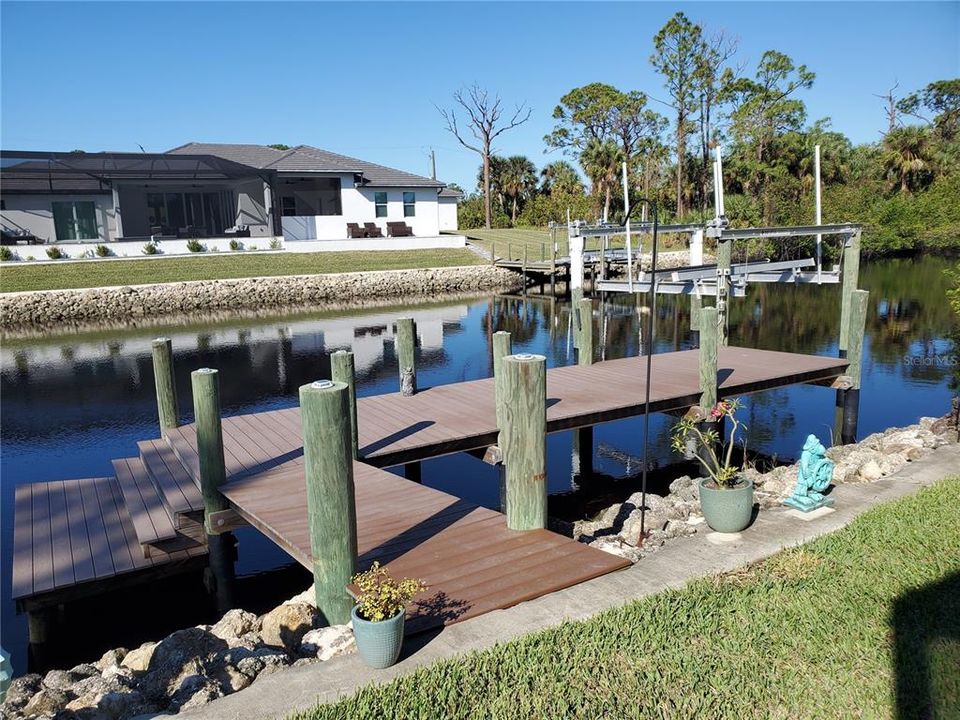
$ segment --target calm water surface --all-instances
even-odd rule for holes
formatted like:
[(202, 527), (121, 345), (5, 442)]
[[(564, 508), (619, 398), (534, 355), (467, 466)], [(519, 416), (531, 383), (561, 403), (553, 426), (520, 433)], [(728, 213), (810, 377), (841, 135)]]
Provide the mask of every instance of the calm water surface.
[[(523, 300), (492, 297), (478, 300), (199, 323), (195, 325), (6, 341), (0, 349), (2, 388), (2, 644), (13, 652), (18, 673), (26, 669), (26, 624), (10, 600), (13, 494), (17, 483), (112, 475), (110, 459), (137, 455), (136, 441), (157, 436), (150, 340), (161, 333), (173, 339), (181, 409), (191, 408), (189, 372), (204, 365), (221, 369), (223, 410), (228, 415), (295, 406), (298, 386), (329, 375), (329, 354), (342, 348), (354, 351), (360, 396), (395, 391), (398, 386), (392, 329), (396, 317), (414, 316), (419, 331), (418, 382), (421, 387), (491, 376), (490, 335), (500, 329), (513, 333), (514, 350), (545, 354), (549, 367), (573, 363), (569, 304), (538, 298)], [(952, 262), (938, 257), (865, 264), (860, 285), (871, 292), (865, 347), (865, 373), (861, 398), (860, 435), (945, 412), (958, 369), (943, 271)], [(209, 621), (214, 613), (198, 577), (190, 575), (65, 607), (53, 636), (52, 664), (69, 664), (94, 657), (110, 646), (133, 646), (182, 626)], [(837, 355), (839, 288), (752, 285), (746, 298), (732, 301), (730, 344), (816, 354)], [(548, 476), (554, 512), (573, 517), (599, 495), (628, 494), (642, 454), (642, 419), (606, 424), (595, 429), (597, 485), (585, 482), (572, 506), (564, 496), (577, 488), (570, 476), (570, 433), (551, 435), (548, 441)], [(807, 433), (814, 432), (829, 442), (834, 410), (834, 392), (820, 387), (799, 386), (749, 396), (743, 413), (752, 449), (781, 458), (794, 458)], [(239, 595), (242, 606), (261, 611), (308, 585), (309, 576), (257, 532), (239, 531)], [(497, 507), (498, 493), (495, 469), (462, 454), (423, 463), (423, 483), (489, 507)], [(594, 302), (601, 316), (596, 342), (598, 359), (634, 356), (639, 353), (638, 318), (632, 299), (612, 297)], [(661, 352), (696, 347), (686, 298), (665, 297), (658, 299), (655, 350)], [(663, 467), (671, 462), (668, 439), (671, 419), (656, 415), (652, 420), (651, 463)]]

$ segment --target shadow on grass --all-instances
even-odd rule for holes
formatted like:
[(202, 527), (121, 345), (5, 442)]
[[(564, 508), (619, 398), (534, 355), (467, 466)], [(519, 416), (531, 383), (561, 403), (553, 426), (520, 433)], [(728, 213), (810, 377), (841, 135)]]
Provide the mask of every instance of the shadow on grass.
[(894, 644), (894, 658), (896, 717), (900, 720), (952, 718), (960, 718), (960, 573), (953, 573), (940, 581), (906, 593), (895, 600), (890, 622)]

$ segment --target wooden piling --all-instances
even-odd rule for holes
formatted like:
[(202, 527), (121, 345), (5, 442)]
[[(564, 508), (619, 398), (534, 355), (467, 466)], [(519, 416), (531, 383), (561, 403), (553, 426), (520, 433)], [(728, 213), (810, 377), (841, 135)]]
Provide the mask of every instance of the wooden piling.
[(415, 321), (411, 318), (401, 318), (396, 321), (395, 339), (399, 370), (401, 394), (405, 396), (413, 396), (417, 390), (415, 359), (416, 331)]
[[(592, 365), (594, 344), (593, 331), (592, 301), (588, 298), (580, 298), (575, 305), (577, 336), (576, 346), (578, 365)], [(575, 429), (572, 441), (572, 479), (575, 484), (584, 478), (590, 477), (593, 473), (593, 426)]]
[(511, 333), (504, 331), (493, 332), (493, 367), (495, 391), (495, 403), (498, 428), (502, 426), (502, 404), (505, 391), (503, 387), (504, 379), (502, 358), (512, 354), (512, 338)]
[(496, 245), (494, 241), (491, 241), (491, 265), (496, 265)]
[[(505, 331), (499, 331), (493, 334), (493, 347), (492, 345), (495, 398), (495, 409), (498, 429), (502, 429), (504, 425), (504, 417), (503, 404), (506, 393), (503, 365), (503, 358), (512, 354), (512, 337), (510, 333)], [(500, 498), (500, 512), (506, 512), (506, 480), (504, 467), (502, 463), (498, 466), (499, 472)], [(498, 438), (498, 446), (502, 441)]]
[(325, 622), (331, 625), (348, 623), (354, 602), (346, 590), (357, 567), (357, 532), (349, 399), (349, 389), (345, 383), (325, 380), (301, 386), (299, 391), (304, 445), (304, 470), (307, 492), (307, 506), (316, 603)]
[(348, 395), (351, 425), (352, 449), (354, 459), (359, 458), (358, 447), (358, 437), (355, 370), (354, 356), (352, 352), (340, 350), (331, 354), (330, 359), (332, 380), (343, 383), (348, 386)]
[(219, 374), (217, 370), (209, 368), (203, 368), (192, 372), (191, 377), (199, 461), (200, 485), (204, 507), (204, 524), (207, 535), (219, 534), (209, 519), (211, 514), (228, 509), (229, 505), (226, 499), (219, 491), (219, 486), (224, 483), (226, 478), (222, 435), (221, 414), (219, 395)]
[(575, 306), (576, 318), (576, 324), (579, 338), (576, 344), (578, 352), (578, 365), (593, 365), (593, 353), (594, 343), (593, 332), (592, 301), (588, 298), (582, 298), (577, 301)]
[(523, 295), (526, 296), (529, 281), (528, 276), (528, 247), (526, 244), (523, 246), (522, 267), (523, 289)]
[(176, 391), (172, 353), (172, 344), (170, 338), (157, 338), (152, 341), (152, 354), (157, 403), (158, 417), (161, 433), (169, 429), (178, 427), (178, 420), (179, 412)]
[(551, 296), (556, 297), (556, 262), (557, 256), (555, 240), (552, 245), (551, 253), (550, 276)]
[(858, 228), (849, 236), (843, 250), (841, 286), (841, 310), (840, 331), (838, 343), (840, 357), (846, 357), (849, 348), (850, 332), (851, 295), (858, 289), (860, 257), (861, 232)]
[(524, 354), (505, 356), (502, 361), (504, 397), (503, 422), (500, 432), (506, 478), (506, 512), (508, 528), (515, 530), (545, 529), (547, 521), (546, 444), (546, 365), (544, 356)]
[(700, 329), (700, 315), (702, 307), (702, 298), (697, 294), (695, 293), (690, 295), (690, 330), (698, 333)]
[(862, 369), (862, 356), (866, 317), (870, 292), (863, 290), (852, 290), (850, 298), (848, 330), (847, 359), (850, 363), (847, 372), (852, 381), (852, 387), (844, 391), (841, 436), (841, 440), (845, 445), (856, 442)]
[(235, 607), (236, 584), (235, 567), (237, 540), (231, 531), (207, 536), (209, 564), (208, 588), (215, 598), (218, 612), (222, 614)]
[(727, 346), (729, 329), (730, 274), (732, 259), (732, 240), (724, 240), (720, 238), (717, 243), (717, 293), (716, 297), (717, 319), (717, 342), (722, 346)]
[(716, 404), (718, 398), (717, 377), (717, 354), (719, 339), (718, 310), (714, 307), (705, 307), (700, 310), (700, 331), (699, 364), (700, 387), (701, 393), (700, 406), (706, 410), (713, 408)]

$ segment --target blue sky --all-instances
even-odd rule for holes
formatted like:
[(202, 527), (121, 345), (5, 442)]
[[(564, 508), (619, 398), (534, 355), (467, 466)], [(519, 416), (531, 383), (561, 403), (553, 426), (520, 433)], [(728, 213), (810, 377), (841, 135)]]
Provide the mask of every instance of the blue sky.
[(165, 150), (188, 141), (309, 144), (428, 175), (430, 146), (436, 150), (439, 177), (473, 189), (478, 161), (446, 132), (434, 105), (450, 105), (452, 91), (473, 81), (500, 93), (507, 105), (525, 100), (534, 112), (529, 124), (503, 135), (496, 149), (503, 154), (526, 153), (539, 167), (558, 156), (544, 153), (543, 137), (552, 127), (551, 111), (562, 94), (576, 86), (597, 80), (663, 98), (662, 84), (649, 65), (653, 35), (677, 9), (711, 29), (723, 29), (741, 39), (737, 60), (752, 68), (764, 50), (776, 48), (818, 73), (814, 88), (804, 93), (811, 120), (825, 116), (856, 141), (874, 141), (884, 124), (882, 102), (873, 96), (899, 81), (903, 93), (932, 81), (960, 75), (960, 2), (942, 3), (472, 3), (46, 3), (0, 2), (2, 81), (0, 141), (5, 149)]

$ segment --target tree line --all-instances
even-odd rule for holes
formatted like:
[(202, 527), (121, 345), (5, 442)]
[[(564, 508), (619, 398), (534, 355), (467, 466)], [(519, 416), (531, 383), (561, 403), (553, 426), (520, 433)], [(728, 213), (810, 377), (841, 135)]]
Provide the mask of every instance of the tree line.
[(866, 224), (865, 249), (874, 253), (960, 245), (960, 78), (937, 81), (899, 97), (896, 86), (883, 95), (884, 129), (878, 142), (854, 144), (825, 118), (810, 122), (803, 96), (816, 82), (816, 72), (777, 50), (766, 50), (752, 68), (739, 61), (737, 40), (724, 32), (711, 32), (679, 11), (654, 35), (649, 61), (663, 82), (655, 102), (642, 90), (625, 90), (597, 81), (564, 93), (553, 111), (554, 127), (544, 138), (546, 151), (563, 155), (540, 169), (524, 155), (500, 157), (493, 150), (493, 140), (531, 118), (525, 103), (505, 114), (500, 97), (474, 86), (453, 96), (458, 107), (441, 111), (449, 129), (463, 145), (482, 156), (477, 191), (461, 204), (461, 227), (540, 226), (551, 220), (564, 223), (568, 209), (573, 217), (614, 221), (622, 216), (624, 203), (620, 166), (628, 162), (631, 199), (646, 198), (656, 201), (666, 222), (701, 222), (713, 215), (712, 154), (717, 145), (723, 149), (726, 215), (734, 227), (813, 223), (814, 146), (821, 145), (824, 222), (860, 222)]

